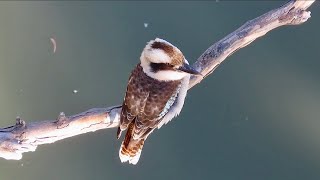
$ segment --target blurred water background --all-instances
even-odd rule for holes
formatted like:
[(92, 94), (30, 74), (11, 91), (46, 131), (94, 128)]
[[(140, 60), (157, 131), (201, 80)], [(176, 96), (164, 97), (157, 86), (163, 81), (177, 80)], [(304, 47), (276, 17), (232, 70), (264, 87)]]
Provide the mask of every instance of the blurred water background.
[[(267, 180), (301, 179), (316, 180), (320, 179), (320, 71), (319, 50), (320, 34), (320, 5), (317, 1), (311, 8), (312, 18), (301, 26), (282, 27), (273, 31), (230, 57), (210, 76), (190, 91), (181, 115), (173, 121), (151, 135), (145, 146), (140, 161), (137, 166), (121, 164), (117, 154), (121, 142), (115, 139), (116, 129), (108, 129), (82, 135), (60, 141), (53, 144), (39, 146), (36, 152), (25, 153), (21, 161), (8, 161), (0, 158), (0, 180), (20, 179), (29, 180), (91, 179), (95, 180), (106, 179), (176, 179)], [(0, 127), (12, 125), (17, 114), (27, 121), (55, 119), (62, 110), (69, 116), (94, 107), (106, 107), (121, 104), (130, 71), (139, 60), (140, 54), (147, 41), (156, 37), (164, 38), (181, 49), (191, 64), (213, 43), (219, 40), (247, 21), (283, 4), (285, 1), (185, 1), (173, 2), (167, 1), (151, 2), (79, 1), (11, 2), (1, 1), (0, 9)], [(54, 38), (58, 44), (55, 54), (49, 38)]]

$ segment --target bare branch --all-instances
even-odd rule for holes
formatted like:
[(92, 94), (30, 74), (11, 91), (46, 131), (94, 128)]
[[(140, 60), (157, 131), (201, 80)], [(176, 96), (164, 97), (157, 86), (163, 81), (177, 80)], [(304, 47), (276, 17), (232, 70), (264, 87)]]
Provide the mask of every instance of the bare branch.
[[(195, 69), (201, 71), (203, 75), (207, 76), (213, 72), (226, 58), (241, 48), (245, 47), (258, 38), (264, 36), (268, 32), (278, 27), (285, 25), (296, 25), (301, 24), (308, 20), (311, 16), (310, 17), (311, 12), (305, 10), (309, 7), (316, 1), (314, 0), (293, 0), (278, 8), (270, 11), (265, 14), (247, 22), (239, 28), (207, 49), (198, 59), (194, 64)], [(189, 88), (201, 82), (203, 78), (201, 77), (193, 76), (190, 81)]]
[[(0, 157), (8, 159), (18, 160), (22, 158), (22, 153), (35, 150), (38, 145), (52, 143), (59, 140), (77, 135), (95, 131), (100, 129), (113, 128), (119, 126), (119, 114), (122, 106), (116, 106), (108, 108), (95, 108), (79, 114), (67, 117), (61, 112), (56, 120), (50, 120), (26, 123), (21, 118), (17, 117), (15, 125), (4, 128), (0, 128)], [(292, 0), (279, 8), (272, 10), (261, 16), (247, 22), (242, 26), (230, 34), (207, 49), (198, 59), (193, 66), (202, 73), (204, 77), (195, 76), (191, 77), (189, 88), (191, 88), (198, 83), (202, 81), (202, 79), (210, 74), (229, 56), (241, 48), (245, 47), (256, 39), (263, 36), (268, 32), (278, 27), (285, 25), (297, 25), (307, 21), (310, 17), (310, 12), (305, 10), (315, 2), (314, 0)]]

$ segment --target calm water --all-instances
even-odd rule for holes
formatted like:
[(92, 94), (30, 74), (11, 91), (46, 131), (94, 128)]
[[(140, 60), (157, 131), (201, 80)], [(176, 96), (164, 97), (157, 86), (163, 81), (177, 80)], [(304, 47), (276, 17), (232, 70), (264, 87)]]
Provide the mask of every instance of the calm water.
[[(115, 129), (102, 130), (38, 147), (36, 152), (25, 153), (21, 161), (8, 161), (0, 158), (0, 179), (50, 180), (63, 179), (154, 179), (214, 179), (229, 180), (268, 179), (272, 180), (295, 179), (320, 179), (320, 84), (319, 57), (320, 5), (318, 1), (311, 8), (312, 18), (302, 26), (284, 27), (271, 32), (248, 47), (234, 54), (209, 77), (189, 92), (184, 109), (179, 117), (151, 135), (146, 144), (138, 166), (121, 164), (118, 157), (120, 142), (115, 139)], [(121, 103), (130, 71), (139, 60), (140, 53), (147, 41), (156, 37), (164, 38), (176, 45), (183, 51), (189, 62), (193, 62), (209, 46), (237, 28), (244, 22), (284, 3), (277, 1), (184, 2), (83, 2), (0, 2), (0, 126), (12, 125), (17, 114), (28, 121), (55, 119), (61, 110), (70, 115), (95, 107), (107, 107)], [(57, 43), (56, 53), (52, 53), (51, 37), (55, 38)]]

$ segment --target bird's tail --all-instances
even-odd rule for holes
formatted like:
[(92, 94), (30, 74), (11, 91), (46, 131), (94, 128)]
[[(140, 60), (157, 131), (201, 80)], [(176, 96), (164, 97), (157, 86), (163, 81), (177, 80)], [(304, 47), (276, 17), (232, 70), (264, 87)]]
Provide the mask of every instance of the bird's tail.
[(139, 160), (144, 143), (145, 139), (133, 139), (132, 133), (133, 134), (134, 123), (130, 123), (124, 139), (122, 143), (119, 151), (119, 155), (121, 162), (124, 162), (129, 161), (130, 164), (134, 164), (135, 166)]

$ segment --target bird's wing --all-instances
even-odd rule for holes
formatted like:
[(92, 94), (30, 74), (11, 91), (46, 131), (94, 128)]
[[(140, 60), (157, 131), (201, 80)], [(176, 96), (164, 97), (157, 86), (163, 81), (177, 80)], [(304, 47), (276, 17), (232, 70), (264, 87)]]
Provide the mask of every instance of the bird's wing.
[(138, 116), (141, 111), (143, 111), (147, 99), (149, 95), (148, 89), (145, 85), (144, 87), (141, 76), (143, 72), (142, 73), (142, 68), (138, 65), (132, 72), (128, 82), (127, 88), (122, 107), (120, 118), (120, 130), (122, 131), (126, 129), (127, 129), (128, 125)]
[(141, 111), (136, 119), (135, 123), (134, 134), (133, 138), (136, 139), (145, 138), (154, 130), (163, 119), (164, 116), (170, 111), (176, 100), (181, 86), (181, 81), (172, 82), (160, 83), (153, 83), (149, 88), (149, 93), (147, 98), (145, 104), (143, 111)]

